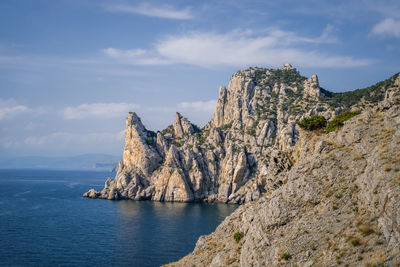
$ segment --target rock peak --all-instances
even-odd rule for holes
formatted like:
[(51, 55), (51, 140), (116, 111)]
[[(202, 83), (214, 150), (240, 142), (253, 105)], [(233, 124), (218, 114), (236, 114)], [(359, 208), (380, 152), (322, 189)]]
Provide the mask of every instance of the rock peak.
[(179, 121), (179, 119), (180, 121), (182, 117), (183, 119), (183, 116), (178, 112), (176, 112), (175, 115), (175, 122)]
[(194, 131), (194, 129), (191, 123), (184, 117), (178, 112), (176, 112), (175, 115), (175, 119), (173, 127), (175, 136), (179, 137), (180, 138), (191, 135)]
[(400, 72), (399, 74), (398, 72), (397, 77), (394, 84), (397, 86), (400, 86)]
[[(155, 149), (148, 142), (154, 142), (153, 137), (148, 136), (150, 132), (146, 130), (139, 117), (136, 113), (130, 112), (128, 116), (126, 121), (125, 138), (125, 145), (123, 155), (123, 166), (126, 168), (137, 169), (138, 174), (146, 176), (150, 175), (153, 170), (158, 163), (161, 159), (159, 155)], [(151, 137), (151, 141), (147, 139)]]
[(126, 128), (135, 127), (138, 132), (142, 132), (145, 131), (145, 128), (141, 121), (140, 117), (134, 112), (129, 112), (129, 114), (127, 118), (126, 119)]
[(318, 76), (315, 74), (313, 74), (309, 79), (304, 81), (304, 97), (306, 97), (319, 98), (321, 95), (321, 91), (319, 85)]
[(312, 82), (319, 84), (319, 82), (317, 74), (313, 74), (310, 79)]
[(280, 69), (283, 70), (290, 70), (294, 69), (291, 64), (287, 63)]

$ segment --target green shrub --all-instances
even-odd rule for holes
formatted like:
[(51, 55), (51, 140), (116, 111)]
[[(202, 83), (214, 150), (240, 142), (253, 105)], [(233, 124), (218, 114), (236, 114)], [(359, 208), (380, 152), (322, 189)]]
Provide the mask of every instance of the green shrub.
[(148, 145), (152, 145), (154, 141), (153, 138), (154, 137), (147, 137), (146, 142)]
[(232, 122), (230, 122), (230, 123), (222, 125), (220, 128), (221, 130), (225, 131), (231, 128), (232, 126)]
[(351, 243), (353, 246), (357, 246), (361, 245), (361, 242), (359, 238), (353, 238), (352, 240), (351, 238)]
[(253, 136), (257, 135), (256, 134), (256, 132), (255, 128), (251, 127), (252, 128), (248, 128), (246, 131), (246, 134)]
[(289, 260), (291, 258), (291, 254), (286, 252), (282, 254), (282, 258), (286, 260)]
[(235, 232), (233, 237), (237, 244), (238, 243), (239, 243), (242, 238), (243, 238), (243, 234), (241, 232), (237, 231), (238, 232)]
[(361, 113), (361, 111), (357, 110), (359, 111), (346, 111), (340, 114), (335, 116), (329, 123), (325, 131), (328, 133), (336, 130), (343, 126), (344, 122), (357, 115)]
[(173, 134), (174, 132), (173, 125), (169, 125), (168, 127), (161, 131), (161, 134), (164, 135), (169, 134)]
[(313, 115), (313, 116), (306, 118), (301, 119), (298, 123), (299, 126), (304, 129), (309, 130), (314, 130), (324, 128), (326, 125), (326, 120), (324, 116), (318, 115)]

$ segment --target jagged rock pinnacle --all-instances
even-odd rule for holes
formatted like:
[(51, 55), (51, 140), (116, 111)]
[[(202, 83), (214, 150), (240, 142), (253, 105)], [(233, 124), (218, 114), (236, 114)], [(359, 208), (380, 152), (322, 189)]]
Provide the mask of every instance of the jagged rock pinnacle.
[(194, 132), (194, 129), (191, 123), (184, 117), (179, 113), (177, 111), (175, 114), (175, 119), (173, 127), (175, 136), (182, 138), (186, 136), (186, 137), (190, 135)]
[(289, 70), (294, 69), (291, 64), (287, 63), (280, 69), (283, 70)]
[[(252, 68), (237, 72), (233, 75), (227, 87), (220, 87), (216, 109), (212, 120), (200, 130), (177, 111), (173, 124), (158, 133), (147, 130), (136, 113), (132, 112), (127, 116), (125, 134), (125, 144), (122, 163), (120, 163), (116, 177), (107, 181), (104, 188), (101, 192), (90, 191), (86, 196), (97, 198), (126, 199), (148, 199), (160, 201), (198, 201), (240, 203), (249, 202), (280, 186), (282, 181), (276, 181), (276, 175), (289, 171), (292, 165), (291, 154), (299, 139), (299, 127), (297, 123), (301, 118), (317, 114), (322, 115), (328, 120), (345, 109), (352, 108), (341, 103), (331, 103), (336, 99), (321, 98), (322, 93), (317, 76), (313, 75), (308, 79), (298, 73), (289, 63), (283, 67), (289, 71), (278, 69)], [(391, 89), (384, 90), (379, 87), (374, 91), (375, 99), (393, 99), (399, 92), (398, 79), (396, 75), (397, 80), (390, 83)], [(364, 99), (362, 105), (363, 108), (368, 100)]]
[(309, 79), (304, 82), (304, 97), (319, 98), (321, 95), (321, 91), (319, 85), (318, 76), (315, 74), (313, 74)]

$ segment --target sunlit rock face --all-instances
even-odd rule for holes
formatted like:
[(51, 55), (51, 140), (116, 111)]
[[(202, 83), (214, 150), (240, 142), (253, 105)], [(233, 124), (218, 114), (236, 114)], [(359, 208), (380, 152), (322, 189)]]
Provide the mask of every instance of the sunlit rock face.
[[(342, 127), (328, 134), (299, 129), (299, 140), (293, 148), (291, 154), (292, 163), (283, 161), (261, 174), (269, 189), (267, 194), (260, 196), (258, 200), (242, 205), (223, 221), (212, 234), (200, 237), (193, 252), (176, 262), (165, 266), (185, 266), (339, 266), (343, 264), (350, 266), (398, 266), (400, 262), (400, 131), (400, 97), (398, 85), (392, 80), (386, 83), (385, 98), (344, 123)], [(242, 173), (244, 156), (240, 153), (236, 166), (232, 166), (233, 173)], [(276, 153), (273, 157), (280, 158)]]
[(201, 129), (180, 114), (176, 112), (174, 123), (158, 133), (147, 130), (136, 113), (130, 113), (126, 119), (125, 144), (122, 160), (119, 164), (115, 178), (106, 181), (104, 189), (99, 192), (90, 189), (84, 196), (94, 198), (169, 201), (189, 202), (194, 201), (234, 203), (242, 203), (255, 200), (278, 187), (283, 183), (275, 177), (291, 170), (294, 161), (293, 154), (294, 147), (299, 141), (299, 128), (297, 123), (301, 118), (317, 114), (325, 116), (328, 120), (345, 109), (364, 109), (385, 98), (392, 98), (397, 94), (400, 81), (397, 74), (386, 83), (367, 90), (365, 96), (352, 102), (342, 102), (336, 95), (321, 88), (316, 74), (309, 78), (303, 77), (289, 63), (279, 69), (252, 68), (236, 72), (232, 77), (227, 87), (220, 87), (216, 110), (210, 122)]

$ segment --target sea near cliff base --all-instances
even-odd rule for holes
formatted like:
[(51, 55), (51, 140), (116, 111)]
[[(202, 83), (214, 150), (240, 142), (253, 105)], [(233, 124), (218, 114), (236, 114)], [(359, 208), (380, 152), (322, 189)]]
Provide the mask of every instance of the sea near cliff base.
[(0, 251), (0, 261), (2, 265), (21, 265), (114, 266), (158, 266), (177, 260), (192, 251), (199, 236), (211, 233), (223, 219), (235, 209), (236, 205), (194, 203), (169, 203), (146, 201), (115, 201), (87, 199), (82, 197), (82, 193), (89, 187), (101, 189), (106, 178), (113, 175), (108, 172), (79, 171), (31, 170), (0, 170), (0, 230), (1, 234)]

